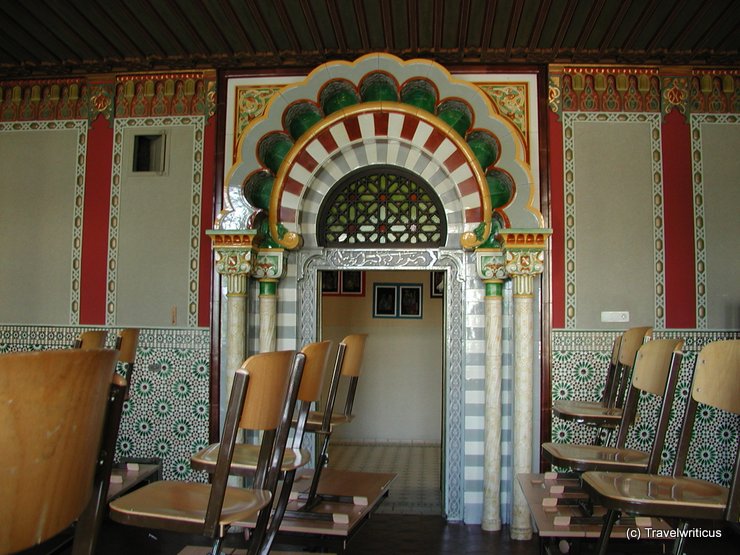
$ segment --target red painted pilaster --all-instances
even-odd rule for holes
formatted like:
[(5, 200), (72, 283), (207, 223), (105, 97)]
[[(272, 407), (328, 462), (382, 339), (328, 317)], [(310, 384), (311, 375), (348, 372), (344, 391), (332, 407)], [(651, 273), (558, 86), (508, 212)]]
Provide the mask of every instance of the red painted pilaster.
[(694, 241), (691, 147), (690, 128), (683, 116), (677, 110), (673, 110), (665, 118), (661, 129), (662, 139), (664, 205), (666, 328), (694, 328), (696, 324), (696, 287)]
[(205, 125), (203, 170), (201, 194), (201, 213), (198, 290), (198, 327), (206, 327), (210, 326), (211, 309), (210, 305), (211, 295), (212, 262), (213, 254), (211, 242), (205, 231), (211, 228), (214, 220), (214, 202), (216, 131), (216, 116), (211, 116)]
[(550, 181), (551, 225), (553, 232), (551, 238), (552, 292), (552, 329), (565, 328), (565, 251), (564, 238), (565, 234), (564, 219), (564, 192), (562, 124), (554, 112), (548, 109), (548, 138), (549, 144), (548, 157)]
[(100, 114), (92, 124), (88, 132), (87, 141), (83, 234), (82, 239), (80, 325), (105, 325), (105, 316), (110, 192), (111, 188), (113, 137), (113, 130), (110, 122)]

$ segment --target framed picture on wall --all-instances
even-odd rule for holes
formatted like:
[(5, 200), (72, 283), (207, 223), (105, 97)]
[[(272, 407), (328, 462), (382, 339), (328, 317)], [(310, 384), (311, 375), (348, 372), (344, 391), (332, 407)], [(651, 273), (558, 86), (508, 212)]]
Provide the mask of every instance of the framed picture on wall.
[(335, 295), (340, 293), (340, 288), (339, 271), (329, 271), (325, 270), (321, 272), (321, 290), (323, 295)]
[(385, 284), (375, 284), (373, 292), (373, 317), (380, 318), (394, 318), (398, 315), (397, 310), (398, 306), (397, 299), (397, 286)]
[(432, 271), (430, 280), (430, 295), (432, 298), (444, 296), (445, 282), (445, 271)]
[(364, 296), (365, 292), (365, 276), (363, 271), (350, 271), (344, 270), (340, 272), (341, 276), (340, 280), (341, 284), (341, 294), (346, 295)]
[(422, 284), (403, 284), (398, 286), (399, 290), (399, 317), (404, 318), (422, 318)]

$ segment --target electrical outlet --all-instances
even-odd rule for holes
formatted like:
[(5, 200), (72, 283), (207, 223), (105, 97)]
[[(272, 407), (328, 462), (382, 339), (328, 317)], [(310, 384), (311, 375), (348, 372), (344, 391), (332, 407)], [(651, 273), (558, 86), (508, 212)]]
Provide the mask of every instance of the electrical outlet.
[(629, 322), (629, 311), (601, 311), (601, 322), (613, 322), (624, 323)]

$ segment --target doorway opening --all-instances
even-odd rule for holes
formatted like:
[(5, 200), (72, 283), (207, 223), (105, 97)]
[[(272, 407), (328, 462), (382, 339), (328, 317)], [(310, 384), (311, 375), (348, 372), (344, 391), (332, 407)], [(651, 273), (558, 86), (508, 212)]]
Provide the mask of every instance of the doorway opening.
[[(372, 472), (391, 472), (397, 475), (388, 498), (378, 510), (382, 513), (409, 514), (442, 514), (442, 448), (444, 424), (444, 293), (434, 291), (434, 279), (439, 275), (426, 270), (329, 270), (321, 272), (320, 339), (331, 339), (335, 347), (349, 333), (368, 333), (362, 370), (355, 398), (353, 422), (337, 427), (333, 432), (329, 453), (330, 467), (341, 469)], [(342, 406), (346, 392), (340, 389), (337, 402)]]
[[(304, 249), (296, 253), (297, 311), (297, 325), (300, 345), (314, 341), (320, 337), (322, 299), (320, 278), (323, 271), (366, 271), (366, 277), (376, 271), (421, 271), (428, 281), (430, 272), (443, 272), (444, 296), (438, 299), (443, 306), (442, 333), (437, 335), (440, 349), (443, 353), (441, 424), (442, 428), (440, 473), (442, 484), (442, 515), (453, 521), (462, 520), (464, 504), (464, 451), (465, 439), (464, 416), (464, 376), (465, 348), (464, 303), (467, 280), (465, 252), (461, 250), (423, 249)], [(368, 386), (361, 375), (358, 390)], [(424, 294), (428, 297), (428, 282), (424, 282)], [(366, 296), (372, 297), (372, 290), (368, 289), (366, 284)], [(361, 418), (356, 404), (357, 420)]]

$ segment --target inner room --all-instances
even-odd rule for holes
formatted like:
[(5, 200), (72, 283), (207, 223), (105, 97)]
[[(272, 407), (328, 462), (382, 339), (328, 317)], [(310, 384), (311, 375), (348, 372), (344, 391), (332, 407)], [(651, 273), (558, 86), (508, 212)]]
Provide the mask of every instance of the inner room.
[[(396, 473), (391, 494), (377, 512), (401, 514), (443, 514), (441, 471), (443, 430), (444, 314), (444, 272), (339, 270), (321, 272), (321, 337), (338, 344), (347, 333), (367, 333), (366, 352), (353, 408), (354, 418), (350, 423), (338, 427), (333, 434), (329, 450), (329, 465), (350, 470), (390, 472)], [(340, 402), (346, 398), (347, 392), (340, 389), (338, 396)]]

